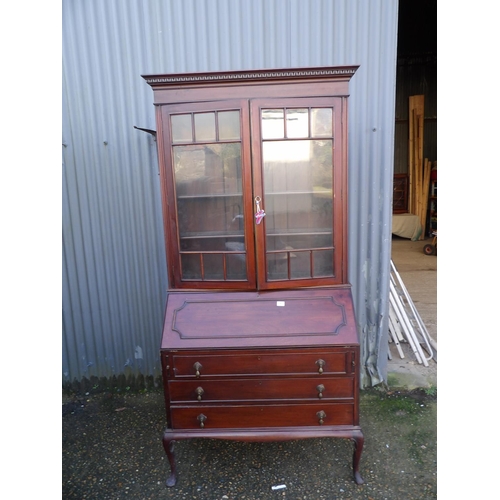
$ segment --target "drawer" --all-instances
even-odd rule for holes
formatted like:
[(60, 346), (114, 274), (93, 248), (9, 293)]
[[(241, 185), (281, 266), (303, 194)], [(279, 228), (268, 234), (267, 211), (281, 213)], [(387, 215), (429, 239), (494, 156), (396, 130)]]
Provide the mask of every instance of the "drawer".
[(294, 399), (327, 400), (337, 398), (354, 398), (354, 377), (343, 377), (329, 378), (317, 376), (309, 378), (291, 378), (269, 379), (262, 378), (229, 380), (195, 380), (169, 381), (169, 393), (171, 402), (212, 402), (258, 400), (287, 400)]
[(354, 351), (345, 351), (334, 352), (330, 351), (284, 353), (286, 352), (243, 354), (209, 354), (191, 355), (173, 354), (173, 373), (175, 377), (196, 377), (196, 372), (200, 372), (198, 378), (222, 376), (250, 376), (271, 374), (272, 375), (288, 375), (297, 374), (306, 375), (348, 374), (353, 373), (352, 365), (354, 358)]
[(208, 405), (176, 406), (171, 406), (171, 423), (173, 429), (194, 429), (249, 428), (306, 426), (335, 425), (354, 425), (354, 404), (348, 403), (318, 403), (320, 404), (254, 405), (228, 405), (212, 406)]

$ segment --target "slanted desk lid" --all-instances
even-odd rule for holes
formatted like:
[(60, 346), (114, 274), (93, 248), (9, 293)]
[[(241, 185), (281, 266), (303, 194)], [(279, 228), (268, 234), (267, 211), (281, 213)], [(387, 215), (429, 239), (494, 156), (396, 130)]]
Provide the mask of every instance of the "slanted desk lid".
[(162, 349), (195, 348), (230, 348), (260, 346), (271, 347), (329, 345), (346, 345), (358, 343), (351, 293), (349, 288), (288, 290), (286, 291), (254, 292), (171, 292), (168, 297), (162, 343)]

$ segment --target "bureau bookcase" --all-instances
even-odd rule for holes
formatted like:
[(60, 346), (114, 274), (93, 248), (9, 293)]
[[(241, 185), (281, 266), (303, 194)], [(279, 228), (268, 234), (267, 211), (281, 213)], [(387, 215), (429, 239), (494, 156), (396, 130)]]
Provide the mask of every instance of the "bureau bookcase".
[(162, 440), (172, 469), (166, 484), (173, 487), (177, 479), (174, 442), (182, 439), (209, 438), (250, 441), (270, 441), (332, 436), (354, 440), (353, 470), (356, 483), (363, 483), (358, 468), (364, 440), (359, 423), (359, 344), (350, 284), (347, 279), (347, 112), (349, 82), (357, 66), (292, 69), (158, 75), (143, 76), (153, 90), (156, 113), (158, 151), (169, 286), (160, 352), (165, 394), (167, 426)]

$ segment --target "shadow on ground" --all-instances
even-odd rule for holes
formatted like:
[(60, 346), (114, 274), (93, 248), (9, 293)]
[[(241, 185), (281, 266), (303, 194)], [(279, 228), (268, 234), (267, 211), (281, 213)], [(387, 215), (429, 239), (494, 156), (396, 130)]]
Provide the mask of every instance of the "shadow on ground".
[[(169, 467), (161, 442), (165, 420), (163, 394), (159, 392), (120, 395), (107, 393), (76, 397), (63, 397), (63, 415), (62, 498), (69, 499), (205, 499), (210, 500), (229, 499), (259, 500), (282, 498), (315, 500), (353, 499), (392, 500), (431, 499), (437, 497), (436, 454), (436, 395), (430, 389), (401, 392), (370, 389), (361, 392), (360, 405), (361, 425), (366, 439), (360, 469), (366, 484), (356, 485), (352, 479), (352, 459), (353, 445), (349, 440), (331, 439), (315, 439), (270, 443), (243, 443), (230, 441), (202, 440), (181, 441), (176, 444), (179, 480), (175, 488), (166, 488), (165, 483)], [(274, 491), (271, 486), (284, 484), (287, 488)]]

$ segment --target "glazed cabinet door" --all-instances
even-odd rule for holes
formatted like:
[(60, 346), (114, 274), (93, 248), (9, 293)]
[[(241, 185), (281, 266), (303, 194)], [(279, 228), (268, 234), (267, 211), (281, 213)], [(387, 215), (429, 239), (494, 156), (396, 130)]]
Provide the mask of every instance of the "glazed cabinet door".
[(345, 209), (344, 191), (346, 180), (343, 172), (345, 135), (342, 131), (342, 98), (325, 98), (281, 99), (259, 99), (251, 101), (252, 141), (252, 154), (254, 177), (254, 211), (263, 210), (265, 214), (261, 221), (256, 221), (255, 232), (258, 267), (258, 283), (260, 289), (339, 284), (343, 279), (343, 258), (345, 235), (343, 216)]
[(346, 135), (342, 129), (346, 114), (343, 97), (316, 97), (312, 98), (289, 98), (249, 99), (165, 105), (159, 107), (162, 145), (159, 149), (161, 170), (166, 240), (171, 288), (212, 289), (278, 289), (341, 284), (346, 280), (344, 260), (347, 239), (345, 218), (346, 196), (345, 151)]
[(164, 214), (170, 285), (174, 288), (205, 288), (254, 289), (256, 284), (252, 217), (251, 176), (249, 133), (248, 126), (248, 102), (239, 100), (169, 105), (158, 107), (162, 129), (160, 137), (164, 144), (158, 151), (166, 157), (160, 157)]

